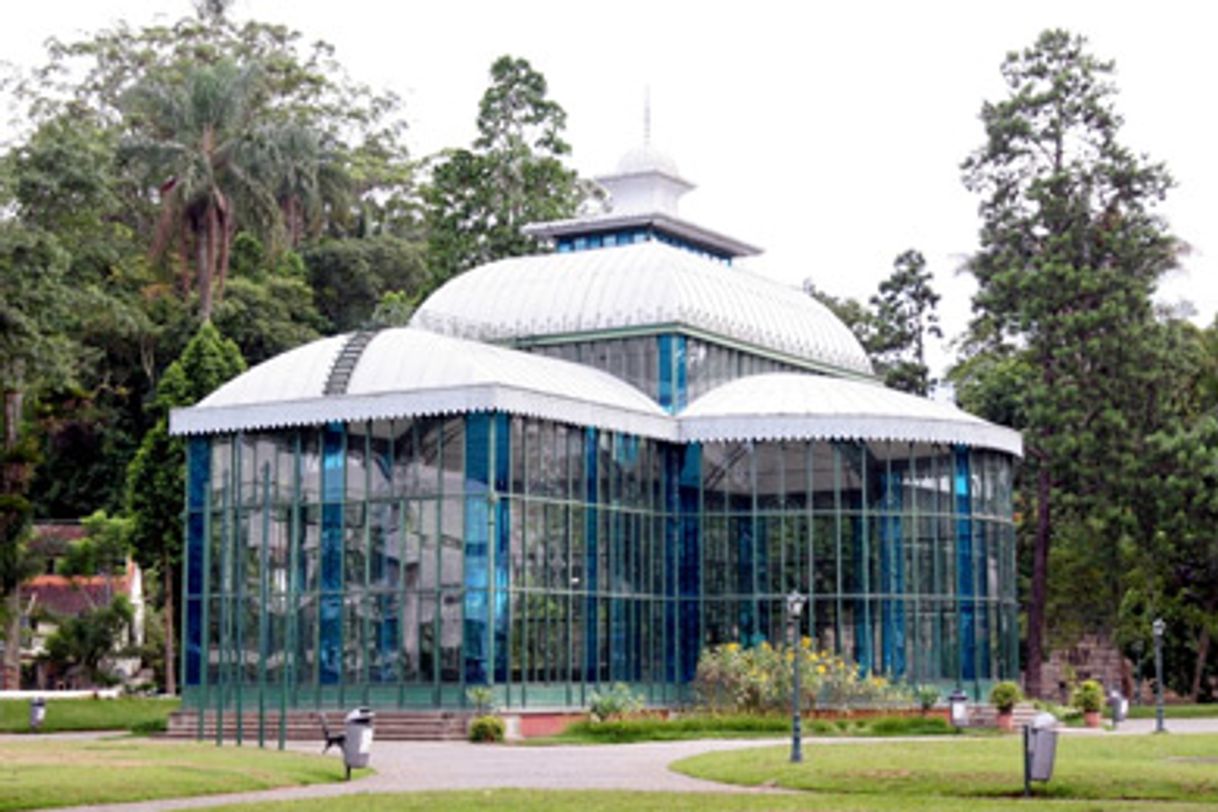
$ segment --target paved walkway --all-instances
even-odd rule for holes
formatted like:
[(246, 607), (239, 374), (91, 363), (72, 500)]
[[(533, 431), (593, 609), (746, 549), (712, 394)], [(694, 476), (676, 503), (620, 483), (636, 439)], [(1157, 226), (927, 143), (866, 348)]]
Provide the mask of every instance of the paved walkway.
[[(536, 789), (620, 789), (685, 792), (760, 793), (777, 791), (766, 788), (743, 788), (695, 779), (668, 770), (667, 764), (698, 753), (747, 748), (789, 741), (785, 739), (711, 740), (596, 746), (506, 747), (468, 744), (463, 742), (376, 742), (372, 761), (377, 774), (354, 781), (204, 797), (71, 808), (80, 812), (144, 812), (205, 807), (245, 802), (280, 801), (351, 794), (510, 787)], [(1168, 720), (1169, 733), (1218, 733), (1218, 719)], [(876, 739), (839, 739), (805, 739), (805, 749), (823, 746), (862, 746)], [(1154, 720), (1135, 720), (1124, 723), (1118, 732), (1123, 735), (1148, 735), (1154, 728)], [(290, 749), (316, 753), (320, 748), (317, 743), (289, 742)], [(1062, 729), (1068, 735), (1113, 735), (1105, 730)]]

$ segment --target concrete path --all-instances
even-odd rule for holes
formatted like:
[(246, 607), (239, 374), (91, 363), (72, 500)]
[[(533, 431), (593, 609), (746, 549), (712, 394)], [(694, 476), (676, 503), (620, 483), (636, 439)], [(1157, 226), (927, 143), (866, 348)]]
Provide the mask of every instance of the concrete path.
[[(462, 742), (376, 742), (372, 761), (377, 774), (356, 781), (212, 796), (71, 808), (93, 812), (145, 812), (206, 807), (246, 802), (278, 801), (352, 794), (490, 788), (569, 789), (620, 789), (683, 792), (759, 793), (776, 791), (768, 788), (745, 788), (698, 780), (668, 770), (668, 763), (701, 753), (784, 743), (789, 739), (703, 740), (623, 745), (534, 747), (473, 745)], [(1169, 733), (1218, 733), (1218, 719), (1168, 720)], [(804, 739), (805, 749), (823, 746), (864, 746), (876, 739)], [(1121, 724), (1120, 735), (1148, 735), (1154, 728), (1154, 720), (1134, 720)], [(1110, 730), (1062, 729), (1066, 735), (1114, 735)], [(303, 752), (317, 752), (321, 747), (317, 743), (291, 742), (289, 748)]]
[[(246, 802), (290, 800), (351, 794), (487, 788), (575, 789), (618, 789), (690, 792), (760, 793), (773, 790), (737, 787), (695, 779), (667, 770), (668, 763), (699, 753), (779, 743), (775, 740), (707, 740), (603, 746), (526, 747), (474, 745), (462, 742), (376, 742), (372, 761), (377, 774), (355, 781), (224, 795), (70, 808), (76, 812), (144, 812), (205, 807)], [(290, 749), (314, 753), (320, 749), (316, 744), (289, 743)]]

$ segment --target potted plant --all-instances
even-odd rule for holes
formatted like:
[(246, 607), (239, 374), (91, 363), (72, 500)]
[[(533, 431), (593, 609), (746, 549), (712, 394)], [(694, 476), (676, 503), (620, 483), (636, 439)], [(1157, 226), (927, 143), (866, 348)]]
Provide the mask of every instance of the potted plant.
[(1076, 688), (1072, 697), (1072, 703), (1075, 708), (1083, 712), (1085, 726), (1093, 728), (1099, 727), (1101, 720), (1101, 712), (1104, 700), (1103, 688), (1097, 680), (1085, 680)]
[(1022, 693), (1018, 685), (1011, 681), (1003, 681), (994, 685), (990, 695), (990, 703), (997, 709), (996, 722), (999, 729), (1005, 732), (1013, 732), (1013, 710), (1015, 706), (1022, 698)]

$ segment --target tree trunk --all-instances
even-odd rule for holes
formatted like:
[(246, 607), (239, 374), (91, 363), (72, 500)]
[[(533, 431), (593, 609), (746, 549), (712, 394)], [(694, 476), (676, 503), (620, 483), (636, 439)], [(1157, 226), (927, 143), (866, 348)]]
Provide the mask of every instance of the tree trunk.
[(173, 572), (169, 557), (166, 555), (162, 557), (161, 567), (163, 575), (163, 588), (164, 652), (165, 693), (171, 696), (177, 694), (176, 675), (176, 651), (174, 631), (175, 605), (175, 591), (173, 585)]
[(1046, 460), (1041, 460), (1037, 475), (1037, 519), (1034, 543), (1031, 589), (1028, 611), (1027, 647), (1028, 651), (1025, 686), (1027, 695), (1035, 697), (1043, 697), (1042, 671), (1045, 624), (1045, 609), (1047, 597), (1048, 558), (1051, 535), (1050, 495), (1051, 491), (1050, 471)]
[[(1203, 622), (1197, 650), (1197, 655), (1191, 689), (1191, 700), (1194, 704), (1200, 701), (1202, 682), (1210, 649), (1211, 636), (1209, 623)], [(1217, 607), (1212, 602), (1206, 606), (1205, 615), (1207, 619), (1213, 616)]]
[(209, 321), (211, 316), (213, 300), (212, 295), (212, 281), (208, 256), (208, 246), (209, 238), (205, 221), (199, 225), (195, 232), (196, 248), (196, 265), (197, 285), (199, 293), (199, 312), (201, 321)]
[(8, 619), (5, 637), (5, 650), (2, 673), (0, 673), (0, 689), (7, 690), (20, 690), (20, 675), (21, 625), (22, 617), (20, 593), (20, 587), (16, 586), (5, 599), (8, 612)]
[[(8, 614), (3, 663), (0, 669), (0, 688), (7, 690), (17, 690), (20, 686), (21, 623), (22, 617), (20, 594), (20, 572), (13, 572), (15, 581), (6, 599)], [(4, 452), (12, 452), (18, 444), (20, 423), (23, 406), (23, 393), (18, 389), (5, 389), (4, 394)], [(0, 494), (23, 496), (26, 474), (19, 469), (25, 464), (12, 459), (6, 459), (0, 472)], [(24, 519), (21, 515), (4, 516), (5, 522), (12, 521), (16, 526), (4, 527), (5, 535), (4, 543), (17, 544)], [(16, 567), (17, 559), (15, 551), (10, 560)], [(20, 508), (14, 508), (14, 513), (19, 514)]]

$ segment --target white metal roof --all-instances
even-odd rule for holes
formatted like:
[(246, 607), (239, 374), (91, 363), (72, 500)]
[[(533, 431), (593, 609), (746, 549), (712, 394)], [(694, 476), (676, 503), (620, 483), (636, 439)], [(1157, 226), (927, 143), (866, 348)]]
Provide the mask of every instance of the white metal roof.
[(802, 439), (845, 440), (885, 440), (956, 444), (995, 449), (1022, 456), (1022, 438), (1018, 432), (980, 419), (950, 404), (912, 395), (871, 383), (804, 374), (774, 373), (741, 378), (720, 386), (697, 399), (678, 415), (682, 442)]
[(447, 334), (490, 341), (674, 324), (682, 325), (854, 375), (872, 375), (869, 359), (849, 329), (818, 301), (796, 289), (676, 247), (653, 241), (593, 250), (505, 259), (474, 268), (445, 283), (420, 306), (411, 325)]
[(172, 411), (171, 433), (195, 434), (321, 424), (328, 422), (487, 411), (500, 411), (666, 439), (676, 439), (676, 423), (655, 402), (627, 383), (590, 367), (409, 328), (393, 328), (377, 333), (360, 355), (344, 395), (323, 395), (329, 372), (350, 335), (322, 339), (276, 356), (226, 383), (194, 407)]

